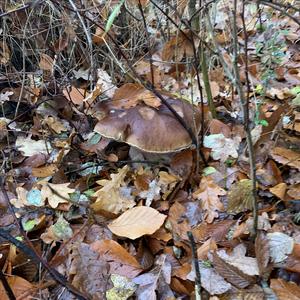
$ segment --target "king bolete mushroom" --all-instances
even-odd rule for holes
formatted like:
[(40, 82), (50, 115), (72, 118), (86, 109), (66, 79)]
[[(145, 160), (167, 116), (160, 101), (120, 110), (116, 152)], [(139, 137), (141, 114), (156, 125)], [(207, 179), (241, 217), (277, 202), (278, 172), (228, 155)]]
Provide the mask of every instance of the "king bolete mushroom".
[[(126, 143), (139, 149), (146, 152), (157, 153), (166, 153), (179, 151), (187, 148), (192, 145), (192, 140), (188, 132), (170, 110), (163, 103), (157, 108), (151, 107), (141, 102), (137, 105), (126, 109), (121, 107), (118, 101), (118, 105), (114, 105), (114, 101), (103, 101), (97, 107), (103, 116), (96, 125), (94, 131), (107, 138)], [(201, 126), (200, 109), (187, 102), (177, 99), (166, 99), (173, 108), (193, 130), (196, 136), (199, 132)]]

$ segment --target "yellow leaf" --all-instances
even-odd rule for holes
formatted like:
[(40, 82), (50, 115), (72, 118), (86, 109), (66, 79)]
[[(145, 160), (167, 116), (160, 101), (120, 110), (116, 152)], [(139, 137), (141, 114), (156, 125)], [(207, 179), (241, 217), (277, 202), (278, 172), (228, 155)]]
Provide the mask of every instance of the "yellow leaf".
[(217, 211), (223, 211), (224, 207), (222, 203), (219, 199), (219, 196), (226, 195), (226, 191), (214, 183), (212, 178), (209, 176), (205, 176), (207, 177), (203, 177), (200, 183), (199, 189), (193, 193), (193, 197), (199, 200), (201, 200), (201, 205), (202, 209), (206, 211), (205, 216), (205, 218), (208, 223), (212, 223), (214, 219), (214, 218), (218, 217), (218, 215)]
[(152, 234), (160, 228), (164, 222), (166, 215), (161, 214), (156, 210), (150, 207), (144, 206), (138, 206), (140, 207), (135, 207), (128, 210), (112, 222), (108, 227), (113, 233), (119, 236), (126, 237), (131, 239), (135, 239), (148, 234)]

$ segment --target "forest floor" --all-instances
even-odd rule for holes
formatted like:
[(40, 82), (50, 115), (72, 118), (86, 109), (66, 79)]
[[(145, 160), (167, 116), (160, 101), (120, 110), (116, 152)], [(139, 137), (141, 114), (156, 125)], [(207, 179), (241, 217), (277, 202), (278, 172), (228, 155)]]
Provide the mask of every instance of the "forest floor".
[(20, 5), (10, 0), (0, 4), (1, 35), (0, 40), (0, 152), (1, 156), (0, 209), (0, 300), (65, 299), (123, 299), (269, 299), (300, 300), (300, 10), (300, 4), (292, 0), (262, 1), (203, 1), (201, 8), (191, 0), (173, 1), (136, 0), (106, 1), (26, 1)]

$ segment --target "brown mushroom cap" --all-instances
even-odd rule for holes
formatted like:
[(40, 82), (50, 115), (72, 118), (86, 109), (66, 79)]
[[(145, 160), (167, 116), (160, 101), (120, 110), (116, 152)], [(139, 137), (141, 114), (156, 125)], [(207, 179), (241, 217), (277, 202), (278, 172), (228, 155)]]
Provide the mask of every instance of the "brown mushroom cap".
[[(186, 148), (190, 146), (192, 142), (188, 132), (179, 122), (170, 110), (163, 104), (157, 109), (142, 103), (128, 109), (121, 109), (118, 102), (118, 108), (114, 108), (113, 100), (100, 103), (97, 108), (106, 115), (95, 125), (94, 131), (105, 137), (123, 142), (147, 152), (158, 153), (165, 153), (178, 151)], [(191, 128), (194, 128), (194, 123), (196, 123), (196, 130), (193, 132), (199, 133), (201, 124), (200, 121), (200, 110), (196, 107), (187, 102), (176, 99), (167, 99), (169, 103)]]

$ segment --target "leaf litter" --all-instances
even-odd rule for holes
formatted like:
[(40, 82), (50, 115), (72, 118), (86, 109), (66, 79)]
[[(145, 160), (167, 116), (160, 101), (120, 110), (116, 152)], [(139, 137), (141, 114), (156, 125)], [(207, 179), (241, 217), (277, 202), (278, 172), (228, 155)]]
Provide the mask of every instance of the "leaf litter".
[[(240, 101), (227, 70), (233, 74), (234, 63), (232, 21), (233, 1), (215, 3), (215, 12), (209, 14), (213, 29), (203, 28), (203, 39), (208, 47), (204, 51), (209, 60), (207, 73), (216, 114), (212, 111), (204, 73), (205, 65), (195, 67), (189, 62), (195, 58), (194, 50), (204, 46), (189, 28), (179, 29), (174, 23), (190, 18), (187, 1), (178, 4), (173, 23), (150, 1), (127, 0), (108, 4), (88, 1), (89, 15), (80, 9), (80, 18), (74, 23), (74, 15), (66, 8), (53, 9), (56, 1), (38, 3), (42, 18), (31, 10), (36, 30), (22, 22), (31, 5), (18, 8), (13, 4), (2, 9), (14, 27), (6, 28), (8, 35), (2, 33), (0, 50), (1, 84), (0, 102), (1, 106), (0, 135), (2, 175), (4, 179), (0, 194), (1, 228), (22, 243), (14, 245), (1, 238), (1, 266), (3, 274), (0, 285), (0, 299), (9, 299), (7, 283), (17, 299), (52, 299), (59, 295), (64, 299), (75, 299), (74, 289), (84, 295), (84, 299), (197, 299), (195, 287), (197, 281), (192, 246), (196, 249), (201, 280), (201, 294), (216, 299), (261, 299), (265, 296), (281, 299), (300, 299), (300, 250), (299, 210), (300, 170), (299, 135), (300, 57), (298, 52), (299, 6), (295, 1), (261, 2), (258, 14), (256, 3), (245, 4), (244, 18), (237, 16), (239, 53), (237, 59), (241, 83), (249, 98), (250, 134), (254, 145), (258, 203), (257, 238), (252, 237), (255, 220), (252, 195), (251, 167)], [(173, 116), (163, 102), (167, 101), (180, 118), (186, 114), (178, 104), (180, 100), (195, 113), (187, 127), (198, 134), (203, 156), (207, 162), (206, 166), (188, 142), (188, 133), (181, 149), (172, 153), (148, 153), (121, 142), (133, 138), (132, 129), (142, 132), (142, 125), (118, 123), (131, 110), (148, 121), (159, 111), (166, 119), (163, 124), (155, 124), (158, 132), (147, 132), (148, 142), (162, 143), (159, 139), (165, 135), (161, 128), (169, 129)], [(38, 269), (24, 249), (28, 245), (55, 270), (61, 274), (66, 286), (62, 286), (52, 279), (42, 263)], [(107, 139), (94, 131), (96, 123), (116, 112), (117, 116), (110, 125), (119, 130), (114, 139)], [(146, 46), (139, 5), (144, 9), (151, 52)], [(196, 113), (201, 106), (202, 94), (204, 119), (198, 127)], [(20, 53), (19, 38), (8, 38), (23, 36), (24, 53)], [(193, 233), (195, 246), (189, 242), (188, 231)], [(60, 34), (46, 32), (48, 27), (57, 29)], [(135, 69), (130, 67), (125, 55), (129, 55)], [(105, 25), (101, 29), (87, 17)], [(248, 52), (244, 49), (246, 36), (247, 32)], [(238, 1), (238, 9), (242, 12), (242, 1)], [(180, 135), (174, 131), (174, 137), (180, 140)], [(22, 226), (26, 236), (20, 231), (18, 223)], [(281, 6), (288, 14), (280, 14)], [(204, 90), (199, 90), (198, 81)], [(170, 5), (168, 12), (174, 13)], [(201, 74), (194, 73), (201, 68)]]

